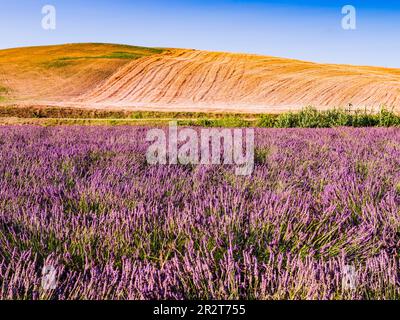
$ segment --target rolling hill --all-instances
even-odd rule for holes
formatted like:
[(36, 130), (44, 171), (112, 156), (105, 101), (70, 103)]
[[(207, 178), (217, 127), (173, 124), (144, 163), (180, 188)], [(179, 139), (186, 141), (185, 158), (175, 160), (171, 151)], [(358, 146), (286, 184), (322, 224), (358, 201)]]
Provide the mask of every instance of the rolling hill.
[(221, 111), (277, 113), (283, 111), (300, 109), (309, 104), (322, 109), (352, 105), (356, 107), (378, 109), (382, 104), (400, 111), (400, 69), (330, 64), (320, 64), (296, 60), (256, 55), (177, 49), (159, 49), (107, 44), (72, 44), (55, 46), (8, 49), (0, 51), (0, 103), (5, 104), (68, 106), (108, 109), (132, 109), (170, 111)]

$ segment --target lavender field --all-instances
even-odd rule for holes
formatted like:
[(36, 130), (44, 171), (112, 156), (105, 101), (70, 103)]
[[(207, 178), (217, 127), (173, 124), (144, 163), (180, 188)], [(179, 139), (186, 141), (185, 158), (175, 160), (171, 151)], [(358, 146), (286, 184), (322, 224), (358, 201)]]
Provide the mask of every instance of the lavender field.
[[(256, 129), (256, 162), (253, 174), (249, 176), (236, 176), (230, 166), (159, 165), (151, 166), (146, 163), (145, 127), (60, 127), (4, 126), (0, 131), (0, 299), (399, 299), (400, 292), (400, 129), (361, 128), (315, 129)], [(56, 269), (57, 283), (55, 289), (45, 290), (42, 285), (42, 268), (50, 265)], [(350, 265), (357, 269), (357, 287), (353, 290), (344, 290), (342, 284), (344, 268)]]

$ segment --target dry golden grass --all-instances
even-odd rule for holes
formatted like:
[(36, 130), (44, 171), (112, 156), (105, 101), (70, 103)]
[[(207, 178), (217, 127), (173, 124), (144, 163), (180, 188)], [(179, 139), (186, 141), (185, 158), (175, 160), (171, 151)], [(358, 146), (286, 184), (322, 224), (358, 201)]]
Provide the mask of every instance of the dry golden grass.
[(157, 49), (108, 44), (68, 44), (63, 45), (20, 48), (0, 50), (0, 86), (8, 90), (7, 99), (19, 102), (31, 102), (45, 100), (53, 100), (58, 102), (67, 101), (93, 88), (110, 77), (116, 70), (135, 59), (161, 52)]
[(132, 62), (122, 68), (96, 89), (82, 96), (80, 101), (94, 105), (118, 106), (123, 107), (131, 105), (142, 107), (151, 106), (162, 109), (179, 108), (209, 110), (217, 109), (240, 110), (248, 112), (279, 112), (298, 109), (311, 104), (322, 109), (333, 107), (341, 107), (351, 104), (357, 107), (364, 107), (378, 109), (382, 104), (400, 110), (400, 70), (371, 67), (319, 64), (301, 61), (262, 56), (186, 50), (174, 50), (159, 56), (152, 56)]
[(221, 111), (259, 113), (278, 113), (290, 110), (298, 110), (309, 104), (321, 109), (351, 105), (376, 110), (383, 105), (400, 111), (400, 69), (327, 64), (320, 64), (295, 60), (255, 55), (177, 49), (157, 50), (125, 46), (97, 44), (75, 44), (71, 45), (14, 49), (0, 51), (0, 85), (8, 89), (7, 98), (23, 105), (40, 104), (71, 107), (108, 109), (175, 111), (193, 111), (216, 112)]

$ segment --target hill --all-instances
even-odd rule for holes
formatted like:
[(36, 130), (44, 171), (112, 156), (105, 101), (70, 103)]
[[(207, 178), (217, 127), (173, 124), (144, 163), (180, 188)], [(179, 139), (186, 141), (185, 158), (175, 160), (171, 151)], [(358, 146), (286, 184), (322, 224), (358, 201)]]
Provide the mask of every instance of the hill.
[(0, 50), (0, 87), (3, 91), (3, 100), (16, 102), (35, 103), (45, 100), (52, 100), (56, 102), (63, 102), (68, 101), (94, 88), (114, 74), (119, 68), (137, 59), (162, 52), (161, 49), (146, 48), (122, 45), (104, 44), (68, 44), (62, 45), (20, 48)]
[(266, 56), (179, 49), (159, 49), (103, 44), (74, 44), (68, 45), (12, 49), (0, 51), (0, 86), (9, 103), (31, 104), (108, 109), (132, 109), (174, 111), (221, 111), (277, 113), (283, 111), (300, 109), (309, 104), (322, 109), (352, 105), (357, 107), (378, 109), (382, 104), (400, 111), (400, 69), (330, 64), (323, 64)]

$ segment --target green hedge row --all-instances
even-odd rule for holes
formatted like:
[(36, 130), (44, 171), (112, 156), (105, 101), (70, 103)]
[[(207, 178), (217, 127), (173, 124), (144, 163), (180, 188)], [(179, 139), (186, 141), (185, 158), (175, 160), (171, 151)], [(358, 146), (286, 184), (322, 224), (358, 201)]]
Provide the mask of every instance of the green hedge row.
[(299, 112), (289, 112), (278, 115), (262, 115), (257, 122), (257, 127), (278, 128), (293, 128), (297, 127), (304, 128), (320, 128), (344, 126), (363, 127), (385, 127), (400, 126), (400, 116), (385, 108), (383, 108), (377, 113), (373, 113), (366, 110), (360, 110), (352, 111), (341, 109), (335, 109), (323, 111), (319, 111), (312, 107), (308, 107)]

